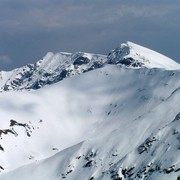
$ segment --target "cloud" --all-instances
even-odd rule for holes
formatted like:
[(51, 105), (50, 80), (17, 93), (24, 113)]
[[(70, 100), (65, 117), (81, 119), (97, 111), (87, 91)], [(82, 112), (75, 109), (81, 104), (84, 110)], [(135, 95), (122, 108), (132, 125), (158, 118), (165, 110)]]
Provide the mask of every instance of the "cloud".
[(125, 16), (143, 17), (144, 18), (150, 17), (151, 18), (164, 18), (166, 16), (172, 15), (172, 13), (174, 13), (180, 10), (180, 7), (175, 4), (158, 4), (144, 5), (134, 4), (132, 5), (123, 5), (119, 7), (116, 9), (117, 15), (122, 17)]
[(12, 62), (11, 58), (9, 56), (5, 55), (0, 55), (0, 63), (5, 64), (11, 64)]
[(111, 1), (105, 0), (80, 1), (69, 0), (63, 1), (51, 0), (43, 0), (32, 1), (25, 3), (21, 0), (17, 0), (13, 2), (8, 1), (0, 4), (0, 21), (1, 29), (19, 31), (19, 32), (42, 31), (65, 28), (66, 27), (70, 27), (75, 25), (80, 26), (91, 24), (93, 25), (107, 23), (115, 23), (122, 20), (124, 18), (155, 18), (162, 19), (179, 11), (180, 7), (176, 3), (172, 4), (166, 3), (143, 3), (143, 1), (128, 2), (119, 0), (120, 1), (115, 0)]
[(11, 66), (13, 68), (29, 63), (33, 63), (49, 51), (69, 51), (67, 52), (83, 51), (106, 54), (108, 54), (111, 49), (115, 48), (122, 42), (128, 40), (133, 41), (142, 45), (146, 46), (163, 53), (175, 59), (179, 59), (179, 53), (178, 48), (180, 44), (179, 36), (180, 37), (180, 0), (173, 0), (173, 4), (170, 0), (153, 0), (149, 1), (139, 0), (128, 1), (124, 0), (93, 0), (89, 1), (79, 0), (68, 0), (64, 1), (60, 0), (33, 0), (29, 1), (21, 0), (0, 0), (0, 54), (7, 54), (14, 59), (13, 61), (9, 66), (4, 64), (4, 68)]

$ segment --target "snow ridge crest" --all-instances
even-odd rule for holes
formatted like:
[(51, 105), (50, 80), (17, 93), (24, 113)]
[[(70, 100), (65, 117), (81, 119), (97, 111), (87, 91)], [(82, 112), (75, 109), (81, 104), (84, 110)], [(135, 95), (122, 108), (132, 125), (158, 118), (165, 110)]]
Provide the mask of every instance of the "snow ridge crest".
[(127, 43), (122, 43), (119, 47), (114, 50), (111, 51), (108, 56), (109, 62), (109, 63), (114, 64), (123, 64), (129, 67), (134, 68), (140, 68), (144, 67), (149, 68), (162, 68), (168, 70), (175, 70), (180, 69), (180, 64), (179, 64), (173, 60), (163, 55), (152, 50), (136, 44), (129, 41), (125, 42)]
[(108, 64), (119, 65), (123, 67), (130, 68), (160, 68), (168, 70), (175, 70), (180, 69), (180, 65), (171, 59), (165, 56), (154, 51), (144, 47), (128, 41), (123, 43), (118, 47), (110, 52), (108, 56), (104, 55), (96, 54), (81, 52), (72, 53), (60, 52), (57, 53), (49, 52), (44, 56), (44, 58), (38, 61), (34, 64), (29, 64), (22, 67), (9, 72), (0, 72), (0, 90), (3, 91), (15, 90), (32, 89), (38, 89), (45, 86), (61, 81), (65, 78), (90, 71), (94, 69), (100, 68)]

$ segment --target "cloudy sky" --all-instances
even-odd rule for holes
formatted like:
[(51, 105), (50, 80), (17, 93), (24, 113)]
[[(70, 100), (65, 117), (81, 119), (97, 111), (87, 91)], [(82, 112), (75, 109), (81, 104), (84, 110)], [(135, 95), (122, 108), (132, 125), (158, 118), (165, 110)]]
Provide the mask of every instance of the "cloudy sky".
[(33, 63), (40, 59), (49, 51), (57, 52), (62, 51), (70, 52), (81, 51), (108, 54), (110, 50), (115, 48), (121, 43), (128, 40), (155, 50), (168, 56), (179, 62), (180, 62), (180, 0), (152, 0), (148, 1), (142, 0), (32, 0), (28, 1), (24, 0), (0, 0), (0, 70), (9, 70), (23, 65), (29, 63)]

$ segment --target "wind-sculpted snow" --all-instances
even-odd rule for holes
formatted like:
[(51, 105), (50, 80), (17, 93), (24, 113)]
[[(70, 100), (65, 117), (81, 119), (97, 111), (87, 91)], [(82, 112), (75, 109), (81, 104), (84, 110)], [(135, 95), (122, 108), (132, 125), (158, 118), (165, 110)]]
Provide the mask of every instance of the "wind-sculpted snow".
[[(69, 54), (67, 53), (60, 53), (56, 54), (48, 53), (44, 59), (39, 61), (34, 65), (29, 65), (11, 72), (1, 72), (2, 79), (1, 84), (3, 88), (11, 81), (19, 77), (20, 81), (12, 85), (5, 92), (5, 88), (0, 95), (0, 180), (57, 180), (61, 179), (74, 180), (132, 180), (137, 179), (164, 180), (177, 179), (180, 174), (180, 100), (180, 70), (171, 64), (173, 66), (162, 65), (158, 68), (148, 67), (144, 61), (138, 60), (140, 64), (136, 62), (137, 58), (129, 59), (127, 52), (132, 55), (132, 49), (139, 48), (139, 46), (127, 43), (121, 46), (126, 47), (117, 53), (114, 51), (107, 57), (92, 54), (82, 53)], [(70, 73), (62, 79), (54, 80), (57, 78), (56, 72), (62, 74), (62, 65)], [(36, 80), (45, 76), (46, 73), (47, 77), (38, 88), (32, 85)], [(129, 51), (126, 45), (133, 46)], [(115, 59), (121, 54), (122, 59)], [(109, 61), (113, 56), (114, 62)], [(150, 56), (145, 57), (150, 60)], [(67, 59), (69, 60), (64, 66)], [(124, 61), (128, 59), (128, 63)], [(37, 89), (33, 91), (31, 89)]]

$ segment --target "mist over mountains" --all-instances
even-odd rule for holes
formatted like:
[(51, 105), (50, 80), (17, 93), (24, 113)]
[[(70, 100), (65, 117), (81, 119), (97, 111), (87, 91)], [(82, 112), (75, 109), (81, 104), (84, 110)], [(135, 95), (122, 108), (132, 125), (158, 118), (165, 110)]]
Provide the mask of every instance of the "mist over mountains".
[(180, 64), (165, 56), (154, 51), (131, 42), (127, 42), (122, 44), (107, 55), (94, 54), (82, 52), (70, 53), (60, 52), (55, 54), (50, 52), (34, 64), (29, 64), (8, 72), (0, 71), (0, 138), (0, 179), (5, 180), (11, 179), (16, 180), (46, 180), (73, 179), (84, 180), (125, 180), (144, 179), (161, 180), (177, 179), (180, 174), (180, 122)]

